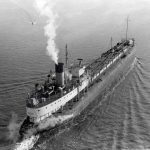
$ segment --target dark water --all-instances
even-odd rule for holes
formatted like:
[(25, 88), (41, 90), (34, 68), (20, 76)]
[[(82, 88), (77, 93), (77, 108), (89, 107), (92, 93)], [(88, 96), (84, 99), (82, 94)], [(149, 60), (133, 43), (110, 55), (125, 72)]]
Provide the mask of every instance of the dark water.
[[(137, 61), (134, 66), (134, 67), (121, 83), (108, 95), (103, 99), (101, 104), (95, 105), (83, 116), (75, 122), (73, 122), (71, 126), (67, 127), (54, 136), (50, 137), (48, 133), (45, 133), (38, 143), (33, 149), (42, 150), (87, 150), (134, 149), (150, 149), (150, 76), (149, 44), (148, 35), (148, 26), (144, 25), (136, 25), (137, 21), (131, 26), (132, 34), (136, 40)], [(43, 34), (43, 29), (44, 21), (42, 20), (34, 27), (27, 23), (24, 15), (19, 12), (14, 5), (12, 5), (6, 1), (2, 1), (0, 7), (1, 20), (0, 21), (0, 150), (11, 150), (12, 144), (8, 137), (9, 137), (8, 126), (13, 113), (17, 115), (16, 119), (18, 124), (22, 121), (25, 116), (25, 99), (27, 94), (32, 88), (37, 81), (42, 81), (46, 76), (49, 70), (53, 68), (53, 63), (45, 53), (46, 39)], [(62, 23), (57, 30), (57, 37), (56, 42), (60, 51), (60, 58), (64, 60), (64, 47), (67, 41), (70, 52), (71, 58), (77, 58), (83, 56), (84, 59), (92, 59), (109, 47), (109, 41), (108, 39), (112, 33), (112, 27), (116, 25), (119, 26), (119, 22), (112, 23), (111, 20), (107, 21), (101, 19), (95, 23), (93, 20), (99, 17), (90, 17), (83, 14), (81, 17), (75, 16), (72, 19), (68, 18), (60, 23)], [(120, 32), (115, 28), (113, 28), (115, 38), (114, 42), (120, 39)], [(97, 10), (88, 10), (86, 13), (92, 16), (97, 16)], [(135, 20), (139, 20), (135, 10), (133, 14)], [(97, 100), (101, 101), (101, 98), (97, 97)], [(111, 15), (110, 15), (107, 19), (111, 19)], [(101, 24), (102, 20), (105, 24)], [(83, 17), (87, 18), (84, 21)], [(118, 18), (120, 19), (121, 14)], [(112, 25), (108, 24), (111, 22)]]

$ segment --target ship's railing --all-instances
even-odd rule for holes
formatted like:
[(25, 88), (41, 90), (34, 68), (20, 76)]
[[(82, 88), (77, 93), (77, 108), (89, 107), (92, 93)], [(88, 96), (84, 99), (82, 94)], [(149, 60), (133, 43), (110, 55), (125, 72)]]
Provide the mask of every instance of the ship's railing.
[[(92, 77), (96, 76), (94, 75), (100, 72), (99, 71), (101, 72), (103, 69), (104, 68), (106, 67), (107, 69), (110, 65), (111, 62), (111, 64), (113, 63), (118, 59), (124, 54), (124, 50), (127, 49), (129, 49), (125, 52), (128, 52), (131, 46), (132, 48), (132, 45), (125, 45), (125, 47), (123, 42), (122, 44), (120, 44), (117, 50), (112, 53), (109, 53), (107, 56), (106, 58), (106, 56), (102, 58), (96, 59), (95, 62), (94, 61), (90, 67), (92, 74), (91, 72)], [(100, 63), (97, 63), (98, 62)]]
[[(112, 52), (113, 51), (108, 52), (107, 50), (107, 55), (104, 57), (100, 57), (96, 59), (93, 63), (91, 63), (90, 67), (91, 73), (92, 78), (94, 74), (99, 72), (100, 71), (104, 68), (106, 67), (107, 69), (107, 65), (112, 61), (114, 62), (114, 58), (116, 58), (120, 57), (119, 55), (128, 47), (130, 47), (130, 45), (124, 44), (126, 42), (122, 42), (124, 43), (118, 44), (119, 45), (115, 48), (116, 50)], [(37, 97), (35, 93), (35, 91), (33, 91), (31, 97), (36, 98), (38, 101), (39, 102), (35, 105), (32, 104), (27, 102), (27, 106), (32, 107), (41, 107), (48, 104), (49, 103), (55, 101), (55, 100), (60, 98), (62, 96), (60, 92), (54, 92), (47, 98), (42, 99), (42, 97)], [(64, 93), (62, 94), (64, 95), (68, 93), (68, 92)], [(100, 63), (97, 63), (98, 62)]]
[(35, 99), (37, 100), (37, 104), (34, 105), (33, 103), (27, 103), (28, 108), (29, 107), (30, 107), (34, 108), (32, 107), (36, 108), (44, 106), (50, 103), (59, 98), (60, 98), (60, 94), (58, 93), (56, 94), (54, 94), (50, 96), (47, 98), (43, 98), (43, 97)]
[(63, 92), (64, 93), (58, 92), (53, 92), (48, 98), (44, 98), (46, 100), (41, 100), (44, 99), (42, 97), (38, 98), (37, 99), (38, 103), (36, 105), (32, 105), (34, 104), (29, 102), (30, 101), (30, 100), (31, 99), (27, 100), (26, 106), (27, 104), (27, 107), (36, 108), (38, 108), (46, 105), (62, 97), (63, 96), (65, 96), (67, 94), (77, 86), (78, 85), (73, 86), (75, 85), (73, 85), (69, 86), (69, 87), (64, 89)]

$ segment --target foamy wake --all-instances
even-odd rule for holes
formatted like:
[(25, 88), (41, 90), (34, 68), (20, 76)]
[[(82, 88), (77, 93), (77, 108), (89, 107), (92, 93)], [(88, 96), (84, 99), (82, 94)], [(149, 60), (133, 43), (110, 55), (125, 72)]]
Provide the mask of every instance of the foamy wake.
[(138, 61), (139, 63), (139, 60), (137, 58), (136, 56), (132, 64), (131, 65), (131, 70), (134, 68)]
[[(60, 124), (69, 119), (73, 117), (73, 114), (69, 115), (67, 115), (55, 117), (53, 116), (49, 118), (44, 119), (39, 125), (38, 128), (39, 132), (41, 129), (41, 131), (45, 129), (49, 129), (50, 127), (54, 127), (59, 124)], [(32, 135), (25, 138), (20, 142), (16, 143), (16, 144), (13, 150), (30, 150), (32, 147), (33, 149), (33, 147), (38, 140), (40, 136), (39, 134), (37, 135)]]
[(33, 148), (34, 144), (36, 143), (39, 138), (39, 135), (32, 135), (32, 136), (25, 139), (21, 142), (20, 143), (16, 143), (15, 148), (14, 146), (14, 150), (31, 150), (29, 149)]

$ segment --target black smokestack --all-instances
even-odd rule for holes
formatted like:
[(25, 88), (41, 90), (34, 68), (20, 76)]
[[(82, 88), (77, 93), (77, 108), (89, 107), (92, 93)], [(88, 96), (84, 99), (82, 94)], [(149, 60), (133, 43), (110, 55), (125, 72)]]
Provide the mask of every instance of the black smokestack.
[(58, 86), (59, 86), (63, 87), (64, 85), (64, 63), (60, 63), (60, 62), (57, 64), (55, 64), (56, 80), (57, 87)]
[(55, 64), (55, 71), (56, 73), (60, 73), (64, 72), (64, 68), (63, 67), (64, 63), (59, 62), (58, 64)]

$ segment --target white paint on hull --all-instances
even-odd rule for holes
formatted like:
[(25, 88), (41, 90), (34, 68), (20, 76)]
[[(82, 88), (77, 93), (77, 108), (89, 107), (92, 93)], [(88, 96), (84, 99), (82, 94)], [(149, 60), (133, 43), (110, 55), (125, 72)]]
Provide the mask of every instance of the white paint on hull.
[(78, 95), (78, 90), (79, 92), (81, 91), (87, 87), (89, 83), (89, 79), (86, 78), (82, 83), (82, 85), (76, 88), (64, 96), (53, 102), (47, 105), (40, 108), (30, 108), (26, 107), (27, 115), (31, 117), (29, 118), (33, 118), (33, 120), (36, 124), (37, 123), (46, 118), (52, 115), (52, 113), (57, 111), (58, 110), (63, 106), (69, 101), (74, 98), (74, 97)]

